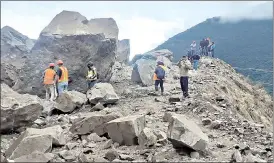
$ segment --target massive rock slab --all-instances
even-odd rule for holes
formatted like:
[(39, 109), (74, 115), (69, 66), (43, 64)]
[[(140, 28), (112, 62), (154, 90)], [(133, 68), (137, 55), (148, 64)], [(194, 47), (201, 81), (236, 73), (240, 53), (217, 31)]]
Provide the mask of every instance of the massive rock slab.
[(74, 122), (70, 129), (70, 133), (71, 131), (72, 133), (82, 135), (94, 132), (98, 134), (100, 136), (105, 134), (106, 132), (107, 134), (106, 127), (106, 123), (112, 120), (116, 119), (120, 117), (120, 114), (115, 113), (104, 115), (105, 114), (95, 113), (88, 113), (86, 114), (85, 114), (78, 120)]
[(31, 95), (27, 94), (20, 94), (14, 91), (8, 86), (7, 85), (2, 83), (1, 86), (1, 131), (2, 133), (7, 131), (14, 130), (19, 129), (17, 128), (28, 126), (32, 124), (32, 122), (36, 120), (41, 115), (43, 108), (43, 107), (39, 102), (39, 98), (36, 96)]
[(208, 139), (207, 135), (203, 133), (199, 127), (192, 121), (187, 118), (186, 116), (177, 114), (173, 114), (169, 123), (167, 134), (168, 139), (172, 142), (173, 146), (177, 148), (182, 148), (186, 147), (190, 148), (194, 150), (202, 151), (205, 150), (208, 140)]
[(36, 151), (44, 153), (49, 152), (51, 151), (52, 147), (52, 145), (63, 145), (66, 143), (65, 140), (61, 126), (57, 125), (58, 126), (54, 126), (42, 129), (29, 128), (20, 135), (6, 151), (5, 153), (8, 158), (9, 156), (9, 159), (13, 159), (26, 155), (28, 155)]
[(73, 35), (94, 34), (99, 34), (103, 33), (106, 38), (113, 38), (118, 39), (118, 34), (119, 30), (115, 20), (112, 18), (98, 18), (89, 20), (78, 12), (64, 10), (60, 13), (55, 16), (48, 26), (43, 29), (42, 33), (47, 33), (56, 35)]
[(113, 141), (118, 143), (121, 145), (125, 144), (126, 145), (133, 145), (138, 144), (138, 137), (142, 131), (145, 127), (145, 116), (143, 115), (134, 115), (132, 116), (122, 117), (111, 121), (107, 123), (107, 126), (106, 126), (108, 134)]
[(153, 85), (153, 76), (156, 66), (156, 62), (155, 60), (147, 59), (141, 59), (137, 61), (134, 66), (133, 69), (131, 76), (131, 80), (134, 82), (139, 83), (145, 86), (148, 86)]
[(128, 39), (122, 39), (124, 40), (119, 40), (117, 47), (117, 60), (118, 62), (127, 64), (129, 63), (130, 49), (130, 40)]
[(28, 59), (27, 64), (23, 67), (22, 76), (22, 80), (15, 84), (17, 92), (36, 94), (40, 96), (44, 96), (45, 92), (43, 88), (42, 81), (42, 74), (47, 67), (50, 62), (56, 62), (59, 58), (63, 60), (64, 64), (68, 69), (69, 75), (73, 81), (69, 85), (69, 89), (74, 90), (85, 93), (87, 89), (86, 80), (86, 76), (87, 70), (86, 66), (88, 62), (93, 62), (97, 70), (100, 75), (100, 80), (105, 81), (109, 81), (112, 74), (112, 67), (115, 61), (116, 53), (116, 43), (115, 39), (106, 39), (101, 35), (77, 35), (69, 36), (51, 35), (47, 36), (45, 35), (41, 35), (32, 50), (32, 54), (27, 55)]
[(64, 61), (64, 66), (68, 67), (69, 76), (72, 80), (69, 86), (69, 90), (75, 90), (86, 94), (87, 88), (86, 80), (87, 68), (87, 63), (92, 62), (97, 69), (99, 76), (99, 81), (109, 81), (112, 75), (112, 67), (116, 59), (117, 51), (117, 46), (118, 28), (115, 21), (111, 18), (101, 19), (93, 19), (89, 21), (79, 13), (70, 11), (63, 11), (55, 17), (45, 29), (41, 33), (38, 40), (37, 40), (30, 53), (26, 54), (26, 63), (22, 69), (20, 81), (15, 84), (14, 89), (21, 93), (26, 93), (35, 94), (43, 97), (45, 93), (42, 83), (42, 75), (44, 71), (48, 66), (49, 63), (54, 62), (60, 59)]
[(87, 96), (87, 97), (90, 103), (93, 104), (97, 104), (99, 101), (102, 104), (111, 104), (116, 103), (119, 99), (118, 95), (115, 93), (114, 89), (111, 84), (107, 83), (97, 83), (96, 85), (89, 90), (88, 89)]

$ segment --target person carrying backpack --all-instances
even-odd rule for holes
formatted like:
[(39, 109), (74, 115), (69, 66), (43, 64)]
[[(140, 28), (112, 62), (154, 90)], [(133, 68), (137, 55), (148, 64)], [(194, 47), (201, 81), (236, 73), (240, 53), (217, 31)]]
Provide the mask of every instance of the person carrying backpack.
[(158, 92), (158, 87), (160, 84), (161, 91), (161, 95), (163, 95), (164, 91), (164, 87), (163, 85), (165, 77), (165, 73), (167, 68), (165, 67), (163, 62), (159, 61), (157, 62), (157, 66), (154, 72), (153, 79), (155, 82), (155, 91)]
[(197, 54), (196, 54), (192, 56), (193, 64), (193, 69), (197, 71), (200, 58), (201, 57)]
[(97, 74), (96, 69), (92, 63), (88, 63), (87, 65), (88, 69), (87, 76), (86, 75), (87, 85), (88, 89), (92, 88), (96, 83), (97, 79), (98, 79), (97, 76), (98, 78)]

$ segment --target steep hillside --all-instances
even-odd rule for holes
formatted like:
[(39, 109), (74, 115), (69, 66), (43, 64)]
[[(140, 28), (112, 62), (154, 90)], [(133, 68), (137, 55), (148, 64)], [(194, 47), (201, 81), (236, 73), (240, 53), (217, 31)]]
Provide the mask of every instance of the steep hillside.
[[(222, 59), (234, 67), (238, 67), (239, 72), (243, 73), (245, 76), (249, 76), (254, 81), (265, 83), (264, 85), (270, 93), (272, 93), (273, 77), (272, 45), (273, 39), (273, 22), (271, 19), (267, 20), (244, 20), (236, 22), (225, 22), (220, 21), (220, 18), (215, 17), (207, 20), (185, 31), (174, 36), (156, 48), (156, 50), (161, 49), (168, 49), (174, 53), (174, 60), (177, 61), (184, 53), (185, 55), (190, 46), (191, 42), (194, 40), (199, 43), (202, 38), (210, 37), (210, 39), (216, 43), (216, 49), (215, 53), (216, 57)], [(261, 69), (265, 71), (257, 70)]]

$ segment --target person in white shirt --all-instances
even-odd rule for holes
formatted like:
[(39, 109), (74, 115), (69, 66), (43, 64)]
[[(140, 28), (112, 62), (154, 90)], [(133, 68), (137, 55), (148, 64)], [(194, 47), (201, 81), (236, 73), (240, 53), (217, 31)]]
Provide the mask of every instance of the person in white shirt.
[(196, 46), (196, 42), (194, 40), (193, 43), (189, 46), (191, 46), (191, 55), (194, 55), (195, 54)]

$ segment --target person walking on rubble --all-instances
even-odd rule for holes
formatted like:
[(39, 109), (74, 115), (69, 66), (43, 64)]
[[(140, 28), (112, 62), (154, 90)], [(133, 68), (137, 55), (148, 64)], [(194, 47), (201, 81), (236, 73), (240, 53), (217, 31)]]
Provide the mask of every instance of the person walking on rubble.
[(48, 100), (52, 101), (56, 99), (57, 95), (55, 84), (56, 80), (56, 73), (54, 69), (55, 66), (54, 63), (50, 63), (48, 68), (44, 71), (43, 78), (43, 82), (46, 92), (46, 100)]
[(59, 68), (57, 69), (58, 83), (58, 93), (60, 96), (63, 92), (68, 90), (68, 72), (67, 68), (63, 65), (63, 61), (62, 60), (58, 60), (57, 65), (58, 63)]
[(161, 91), (161, 95), (163, 95), (164, 91), (164, 87), (163, 85), (165, 78), (166, 73), (165, 75), (165, 73), (167, 68), (165, 67), (163, 62), (159, 61), (157, 62), (157, 66), (154, 72), (153, 79), (155, 82), (155, 91), (158, 92), (158, 87), (160, 84)]
[(200, 58), (201, 57), (197, 54), (196, 54), (192, 56), (193, 64), (193, 69), (197, 71)]
[(88, 70), (87, 75), (86, 77), (88, 90), (90, 89), (96, 84), (97, 80), (97, 73), (96, 69), (93, 64), (94, 63), (89, 63), (87, 64)]
[(189, 77), (188, 71), (192, 69), (191, 63), (190, 62), (187, 57), (188, 56), (183, 56), (181, 60), (179, 61), (177, 65), (179, 66), (180, 72), (180, 81), (181, 89), (183, 93), (183, 98), (185, 98), (189, 97), (188, 90), (188, 75)]

